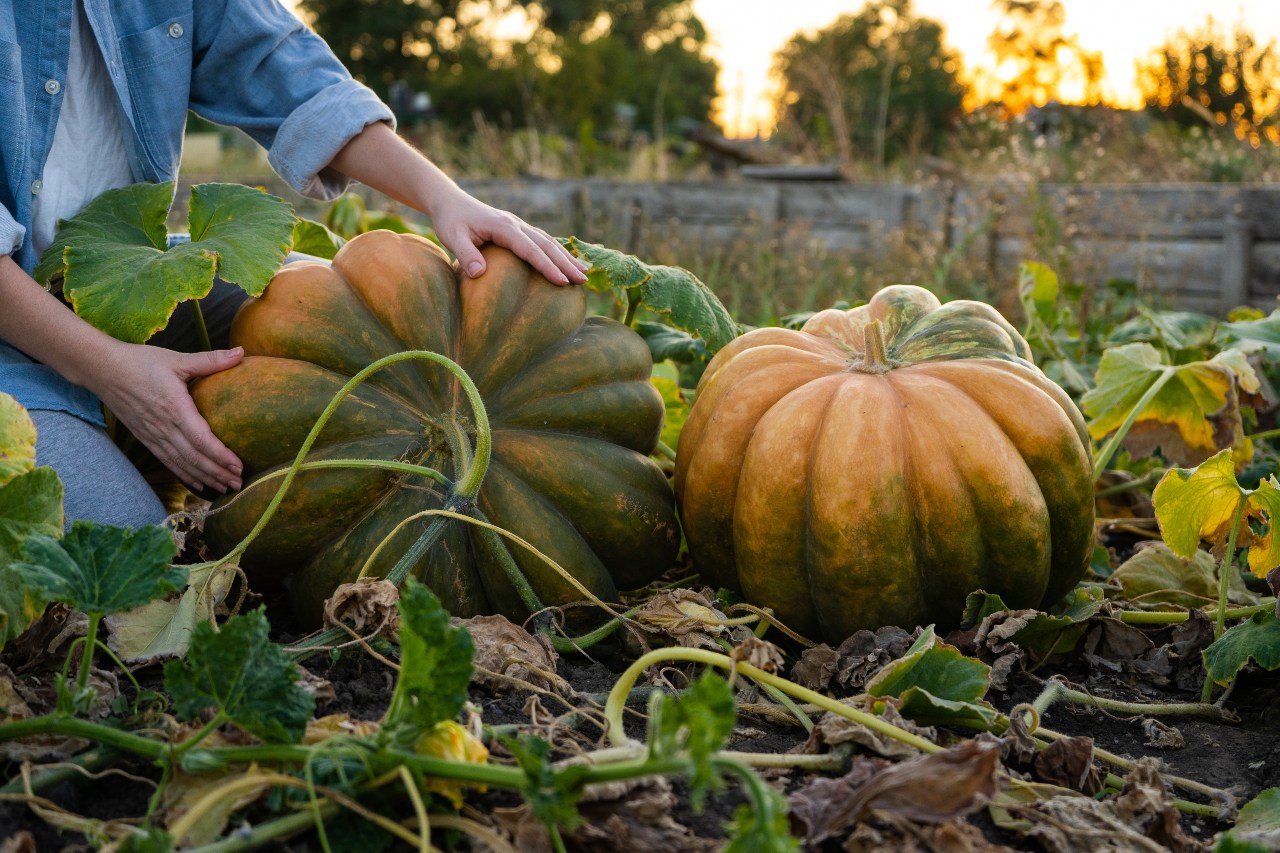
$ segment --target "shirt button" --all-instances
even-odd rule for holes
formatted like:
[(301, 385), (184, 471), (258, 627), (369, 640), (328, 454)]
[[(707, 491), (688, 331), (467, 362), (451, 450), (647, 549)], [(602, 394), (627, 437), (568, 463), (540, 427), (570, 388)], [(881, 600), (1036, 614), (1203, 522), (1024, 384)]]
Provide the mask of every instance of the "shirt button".
[(31, 193), (34, 195), (38, 195), (41, 193), (43, 186), (43, 181), (38, 179), (33, 181), (31, 185)]
[(181, 24), (177, 22), (174, 22), (169, 25), (168, 32), (169, 36), (176, 39), (181, 37), (184, 33), (184, 29)]
[(50, 95), (57, 95), (61, 90), (61, 83), (55, 79), (49, 79), (44, 85), (45, 91)]

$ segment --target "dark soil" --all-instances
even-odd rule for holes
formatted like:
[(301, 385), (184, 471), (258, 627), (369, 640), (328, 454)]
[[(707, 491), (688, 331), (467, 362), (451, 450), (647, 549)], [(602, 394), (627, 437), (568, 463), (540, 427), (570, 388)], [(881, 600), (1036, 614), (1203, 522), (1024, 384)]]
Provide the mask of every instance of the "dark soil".
[[(1157, 757), (1168, 773), (1233, 791), (1242, 803), (1280, 780), (1280, 673), (1243, 673), (1228, 703), (1240, 721), (1226, 724), (1192, 717), (1163, 717), (1161, 721), (1178, 729), (1186, 745), (1167, 750), (1147, 745), (1140, 718), (1131, 718), (1061, 701), (1049, 710), (1042, 724), (1065, 734), (1088, 736), (1097, 747), (1129, 759)], [(540, 718), (530, 721), (529, 693), (496, 694), (475, 687), (471, 697), (486, 725), (519, 728), (547, 737), (557, 748), (556, 758), (604, 745), (598, 715), (589, 712), (602, 708), (604, 697), (631, 658), (620, 651), (595, 649), (595, 659), (562, 656), (558, 671), (578, 695), (571, 700), (541, 693), (532, 712)], [(1063, 673), (1077, 688), (1108, 698), (1142, 702), (1193, 702), (1199, 691), (1179, 687), (1174, 678), (1163, 685), (1099, 666), (1074, 655), (1044, 663), (1033, 674), (1015, 673), (1004, 692), (992, 692), (988, 698), (1002, 712), (1035, 698), (1049, 673)], [(395, 677), (386, 665), (356, 649), (337, 655), (316, 655), (302, 663), (308, 671), (332, 685), (332, 697), (318, 703), (316, 715), (345, 714), (357, 719), (378, 719), (390, 700)], [(145, 815), (152, 787), (114, 775), (94, 780), (78, 777), (50, 786), (41, 795), (70, 813), (100, 819)], [(668, 816), (696, 839), (724, 839), (725, 827), (745, 798), (732, 782), (711, 795), (702, 812), (693, 812), (684, 780), (672, 781), (675, 802)], [(744, 712), (729, 748), (738, 751), (780, 753), (796, 750), (806, 739), (805, 729)], [(37, 850), (86, 849), (84, 836), (75, 832), (60, 833), (19, 802), (0, 802), (0, 840), (22, 831), (31, 832)], [(467, 808), (479, 816), (520, 805), (519, 797), (509, 792), (470, 793)], [(1038, 849), (993, 825), (984, 809), (970, 819), (990, 841), (1018, 849)], [(1182, 828), (1194, 838), (1206, 840), (1227, 827), (1211, 819), (1183, 816)], [(812, 777), (802, 773), (771, 771), (764, 774), (785, 792), (796, 789)], [(630, 735), (643, 737), (645, 699), (631, 701), (627, 722)], [(321, 849), (316, 837), (305, 834), (272, 849), (294, 851)], [(144, 777), (157, 778), (155, 768), (118, 762), (114, 765)], [(354, 828), (368, 843), (381, 832)], [(1175, 789), (1175, 796), (1203, 802), (1197, 794)], [(157, 671), (142, 672), (144, 683), (158, 683)], [(496, 741), (490, 747), (500, 761), (506, 751)], [(19, 768), (10, 765), (6, 775), (15, 778)], [(398, 842), (386, 849), (409, 849)], [(249, 821), (262, 818), (251, 811)], [(959, 738), (973, 733), (955, 731)]]

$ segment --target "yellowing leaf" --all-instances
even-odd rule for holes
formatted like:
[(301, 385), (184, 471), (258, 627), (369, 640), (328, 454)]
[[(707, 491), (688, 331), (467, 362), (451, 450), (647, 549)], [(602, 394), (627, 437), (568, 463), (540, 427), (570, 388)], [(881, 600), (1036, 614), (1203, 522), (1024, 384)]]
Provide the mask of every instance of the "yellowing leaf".
[(0, 487), (15, 477), (33, 470), (35, 466), (35, 452), (36, 430), (34, 423), (25, 409), (15, 398), (7, 394), (0, 393)]
[[(462, 725), (452, 720), (447, 720), (439, 723), (427, 734), (420, 738), (415, 745), (415, 751), (420, 755), (467, 763), (483, 764), (487, 761), (489, 753), (486, 747)], [(463, 806), (462, 783), (449, 780), (428, 777), (423, 784), (426, 789), (446, 797), (457, 810)]]
[[(1097, 440), (1120, 429), (1137, 406), (1141, 406), (1125, 442), (1135, 456), (1148, 455), (1158, 446), (1167, 460), (1180, 465), (1196, 465), (1224, 448), (1236, 447), (1242, 459), (1252, 453), (1243, 433), (1236, 390), (1257, 391), (1260, 382), (1242, 351), (1223, 351), (1209, 360), (1174, 366), (1163, 364), (1159, 352), (1148, 343), (1134, 343), (1108, 349), (1103, 355), (1096, 378), (1096, 386), (1081, 399), (1082, 411), (1091, 418), (1088, 431)], [(1142, 400), (1158, 384), (1152, 397)]]
[[(1171, 468), (1157, 485), (1153, 493), (1155, 512), (1164, 540), (1173, 552), (1184, 557), (1193, 556), (1202, 538), (1218, 546), (1225, 542), (1235, 519), (1242, 512), (1250, 519), (1261, 523), (1265, 532), (1248, 534), (1250, 571), (1261, 577), (1280, 564), (1280, 538), (1273, 535), (1276, 521), (1280, 516), (1280, 484), (1271, 478), (1252, 491), (1241, 488), (1236, 479), (1230, 450), (1224, 450), (1194, 469)], [(1250, 528), (1242, 522), (1241, 533)]]

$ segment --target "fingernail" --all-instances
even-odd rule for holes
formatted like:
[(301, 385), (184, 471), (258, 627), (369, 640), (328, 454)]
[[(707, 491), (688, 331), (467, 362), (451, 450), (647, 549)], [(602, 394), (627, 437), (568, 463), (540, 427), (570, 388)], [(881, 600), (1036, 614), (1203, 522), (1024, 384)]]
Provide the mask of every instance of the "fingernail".
[(227, 351), (226, 357), (233, 358), (242, 355), (244, 351), (242, 347), (236, 347), (232, 349)]
[(479, 276), (484, 270), (483, 264), (477, 261), (472, 261), (467, 267), (468, 274), (473, 277)]
[(240, 479), (235, 479), (231, 481), (230, 486), (231, 490), (235, 491), (239, 491), (242, 487), (242, 483)]
[(243, 472), (242, 466), (238, 464), (232, 464), (229, 469), (234, 476), (239, 477)]
[(573, 259), (577, 266), (584, 271), (590, 270), (591, 266), (588, 262), (583, 259), (579, 257), (574, 257)]
[(202, 483), (196, 482), (191, 485), (192, 490), (197, 492), (202, 491), (206, 488)]

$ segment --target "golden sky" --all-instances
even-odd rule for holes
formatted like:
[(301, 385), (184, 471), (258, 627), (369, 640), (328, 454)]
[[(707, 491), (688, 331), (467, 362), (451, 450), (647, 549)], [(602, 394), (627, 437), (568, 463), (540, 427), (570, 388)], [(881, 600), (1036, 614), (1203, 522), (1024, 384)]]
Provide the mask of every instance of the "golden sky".
[[(842, 14), (858, 12), (866, 3), (862, 0), (720, 0), (693, 0), (693, 9), (707, 26), (715, 55), (722, 65), (718, 110), (722, 125), (730, 135), (753, 135), (758, 131), (768, 134), (771, 122), (768, 74), (772, 55), (794, 32), (820, 29)], [(1135, 63), (1179, 29), (1196, 29), (1211, 13), (1224, 28), (1242, 19), (1259, 40), (1280, 39), (1280, 0), (1228, 0), (1224, 3), (1201, 0), (1063, 0), (1066, 15), (1065, 34), (1077, 36), (1083, 49), (1102, 52), (1106, 73), (1106, 94), (1109, 101), (1126, 106), (1139, 106), (1134, 70)], [(946, 42), (961, 54), (966, 68), (990, 67), (992, 62), (986, 46), (987, 38), (1000, 20), (989, 0), (914, 0), (915, 14), (937, 20), (946, 27)]]

